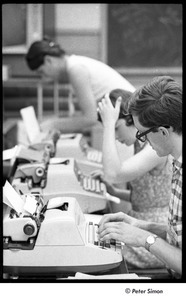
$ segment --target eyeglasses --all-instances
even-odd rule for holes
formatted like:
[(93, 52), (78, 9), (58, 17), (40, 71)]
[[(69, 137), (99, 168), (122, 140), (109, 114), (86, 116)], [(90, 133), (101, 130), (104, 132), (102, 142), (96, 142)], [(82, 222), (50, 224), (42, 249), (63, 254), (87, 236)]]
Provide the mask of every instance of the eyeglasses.
[(161, 126), (167, 128), (171, 127), (170, 126), (164, 125), (158, 125), (160, 126), (155, 126), (145, 131), (140, 133), (139, 129), (136, 134), (136, 138), (142, 142), (145, 142), (147, 139), (147, 134), (151, 132), (156, 128), (160, 127)]

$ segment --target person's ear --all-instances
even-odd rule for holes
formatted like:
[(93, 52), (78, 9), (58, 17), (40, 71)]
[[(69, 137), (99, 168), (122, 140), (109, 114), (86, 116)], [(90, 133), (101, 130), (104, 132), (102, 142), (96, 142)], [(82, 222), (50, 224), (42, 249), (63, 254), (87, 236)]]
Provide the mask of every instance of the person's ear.
[(45, 55), (44, 58), (44, 64), (47, 64), (45, 65), (49, 64), (50, 66), (51, 62), (51, 57), (49, 55)]
[(163, 136), (168, 137), (170, 133), (169, 132), (168, 128), (166, 128), (162, 126), (161, 127), (160, 125), (159, 130), (162, 134)]

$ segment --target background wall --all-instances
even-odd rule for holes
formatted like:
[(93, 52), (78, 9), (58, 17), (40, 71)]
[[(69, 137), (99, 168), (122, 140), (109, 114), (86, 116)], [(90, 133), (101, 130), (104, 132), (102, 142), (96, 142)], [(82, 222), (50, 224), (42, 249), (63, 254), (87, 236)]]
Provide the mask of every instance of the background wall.
[[(107, 63), (121, 72), (122, 69), (153, 68), (157, 69), (161, 67), (176, 68), (181, 70), (182, 62), (182, 4), (111, 4), (89, 3), (87, 4), (42, 4), (43, 16), (43, 36), (47, 35), (59, 42), (64, 49), (70, 53), (84, 55), (98, 59)], [(29, 71), (24, 60), (25, 53), (13, 52), (11, 54), (3, 53), (3, 64), (10, 64), (13, 76), (33, 76), (33, 72)], [(18, 40), (22, 40), (24, 35), (28, 33), (27, 29), (16, 31), (19, 21), (14, 18), (14, 22), (8, 22), (8, 26), (3, 27), (3, 42), (9, 37), (21, 34)], [(19, 8), (15, 10), (15, 17), (18, 13), (23, 4), (8, 4)], [(27, 24), (27, 20), (23, 20), (23, 26)], [(9, 38), (9, 42), (14, 42), (14, 39)]]
[(56, 4), (55, 9), (55, 19), (56, 37), (57, 41), (61, 44), (63, 48), (67, 50), (70, 54), (74, 53), (76, 54), (88, 56), (93, 58), (102, 60), (102, 42), (103, 44), (102, 35), (102, 31), (103, 20), (101, 20), (101, 11), (103, 8), (102, 4), (94, 4)]

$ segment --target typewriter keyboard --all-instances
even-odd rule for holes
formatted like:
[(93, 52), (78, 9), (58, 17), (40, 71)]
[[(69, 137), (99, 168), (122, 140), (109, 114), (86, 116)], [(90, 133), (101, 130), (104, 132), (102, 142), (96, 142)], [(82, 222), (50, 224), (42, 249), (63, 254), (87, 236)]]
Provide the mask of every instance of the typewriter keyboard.
[(87, 159), (94, 162), (98, 163), (102, 163), (102, 152), (95, 150), (88, 150), (87, 155)]
[(97, 234), (98, 226), (98, 224), (94, 224), (93, 222), (89, 222), (88, 225), (88, 243), (93, 244), (100, 247), (105, 248), (109, 248), (115, 251), (121, 251), (122, 246), (120, 242), (117, 242), (117, 241), (113, 239), (106, 241), (100, 241)]
[(88, 191), (93, 192), (104, 195), (106, 192), (106, 187), (104, 183), (97, 179), (93, 178), (89, 176), (82, 176), (81, 179), (81, 184), (84, 190)]

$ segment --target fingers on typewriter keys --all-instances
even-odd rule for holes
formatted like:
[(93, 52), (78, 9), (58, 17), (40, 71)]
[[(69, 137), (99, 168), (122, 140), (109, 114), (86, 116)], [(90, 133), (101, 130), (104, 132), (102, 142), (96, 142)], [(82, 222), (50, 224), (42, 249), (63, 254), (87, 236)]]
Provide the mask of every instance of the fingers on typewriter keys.
[(111, 247), (110, 244), (110, 240), (106, 240), (105, 245), (105, 247), (110, 248)]
[(116, 249), (120, 250), (121, 248), (121, 242), (116, 241)]
[(104, 248), (105, 244), (105, 242), (104, 241), (100, 241), (100, 247)]
[(110, 242), (111, 247), (115, 249), (116, 251), (116, 240), (115, 239), (111, 239)]
[(89, 222), (88, 227), (88, 242), (97, 246), (104, 248), (114, 248), (114, 250), (117, 250), (119, 246), (120, 247), (121, 247), (121, 243), (117, 242), (113, 239), (104, 241), (100, 241), (99, 238), (97, 231), (98, 232), (99, 225), (97, 224), (93, 224), (93, 222)]

